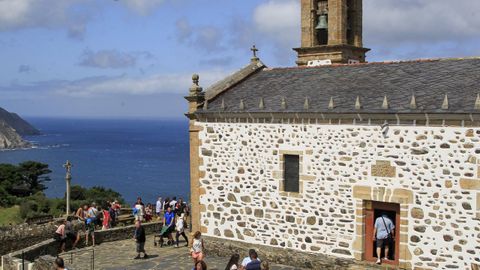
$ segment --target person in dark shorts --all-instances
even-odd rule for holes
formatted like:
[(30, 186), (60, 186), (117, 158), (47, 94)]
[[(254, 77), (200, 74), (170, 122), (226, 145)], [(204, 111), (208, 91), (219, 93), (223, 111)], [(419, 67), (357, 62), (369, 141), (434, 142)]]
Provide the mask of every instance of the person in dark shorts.
[(136, 259), (140, 259), (140, 253), (144, 254), (143, 258), (147, 260), (148, 256), (145, 251), (145, 247), (146, 237), (144, 228), (141, 224), (141, 221), (137, 220), (135, 224), (136, 227), (134, 235), (134, 239), (136, 242), (136, 248), (137, 256), (133, 258)]
[(79, 232), (75, 232), (72, 222), (73, 217), (71, 216), (70, 215), (67, 219), (66, 225), (65, 226), (65, 230), (66, 238), (72, 241), (72, 249), (75, 249), (77, 245), (80, 240), (80, 234)]
[(54, 234), (54, 239), (58, 242), (60, 246), (59, 247), (60, 253), (61, 253), (65, 252), (66, 236), (66, 228), (65, 230), (66, 224), (66, 220), (62, 220), (56, 230)]
[[(376, 220), (374, 225), (373, 240), (376, 241), (376, 251), (377, 259), (376, 263), (381, 265), (382, 260), (388, 260), (389, 248), (391, 243), (394, 236), (394, 231), (395, 227), (392, 221), (386, 213), (382, 213)], [(384, 249), (384, 253), (385, 257), (382, 259), (381, 257), (382, 249)]]
[(163, 221), (163, 225), (160, 242), (161, 242), (161, 246), (163, 246), (163, 237), (167, 235), (168, 240), (167, 245), (173, 245), (174, 242), (173, 239), (172, 233), (175, 229), (175, 215), (172, 211), (171, 206), (167, 207), (167, 210), (164, 215)]

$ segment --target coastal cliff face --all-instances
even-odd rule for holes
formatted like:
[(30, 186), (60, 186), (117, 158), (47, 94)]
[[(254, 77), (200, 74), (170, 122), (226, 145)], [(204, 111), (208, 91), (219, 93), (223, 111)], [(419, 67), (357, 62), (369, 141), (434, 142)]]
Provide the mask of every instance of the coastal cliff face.
[(24, 140), (23, 140), (21, 136), (34, 135), (39, 135), (40, 132), (23, 119), (16, 114), (15, 113), (11, 113), (1, 108), (0, 109), (0, 150), (7, 149), (26, 148), (31, 146), (31, 144)]

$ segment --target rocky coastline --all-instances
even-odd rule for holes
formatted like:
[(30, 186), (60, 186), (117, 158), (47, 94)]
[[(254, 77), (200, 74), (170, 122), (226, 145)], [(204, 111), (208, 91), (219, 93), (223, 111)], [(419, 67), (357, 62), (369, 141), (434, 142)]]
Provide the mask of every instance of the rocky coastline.
[(40, 131), (16, 114), (7, 111), (0, 107), (0, 150), (8, 150), (17, 149), (28, 148), (32, 146), (29, 142), (22, 138), (26, 136), (41, 135)]

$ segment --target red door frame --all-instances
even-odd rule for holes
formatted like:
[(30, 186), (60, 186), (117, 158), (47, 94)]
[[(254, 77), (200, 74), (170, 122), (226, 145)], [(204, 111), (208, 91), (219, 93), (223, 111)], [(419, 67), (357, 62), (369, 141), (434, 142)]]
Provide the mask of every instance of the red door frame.
[(365, 201), (365, 241), (365, 261), (375, 262), (377, 259), (374, 254), (373, 249), (375, 242), (373, 241), (374, 215), (375, 210), (395, 211), (396, 215), (395, 226), (396, 224), (395, 233), (395, 260), (387, 261), (383, 261), (382, 263), (394, 265), (399, 265), (399, 254), (400, 246), (399, 248), (400, 236), (400, 204), (371, 201)]

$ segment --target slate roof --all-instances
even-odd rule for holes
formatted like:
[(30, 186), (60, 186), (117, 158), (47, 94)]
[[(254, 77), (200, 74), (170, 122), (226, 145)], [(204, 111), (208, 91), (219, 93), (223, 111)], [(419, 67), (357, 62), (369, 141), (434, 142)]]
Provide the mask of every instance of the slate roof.
[[(338, 65), (302, 68), (279, 68), (269, 69), (264, 67), (257, 69), (248, 76), (242, 73), (242, 79), (233, 84), (227, 85), (222, 89), (221, 85), (216, 84), (216, 95), (207, 90), (207, 107), (198, 108), (197, 113), (204, 113), (227, 112), (231, 113), (280, 112), (318, 112), (343, 113), (480, 113), (480, 58), (467, 58), (463, 59), (444, 59), (381, 63), (374, 63), (351, 65)], [(411, 107), (412, 96), (415, 96), (416, 108)], [(358, 96), (361, 107), (355, 106)], [(334, 108), (329, 108), (329, 103), (333, 100)], [(388, 104), (388, 110), (385, 103), (385, 97)], [(260, 106), (262, 98), (264, 106)], [(308, 105), (304, 103), (308, 98)]]

